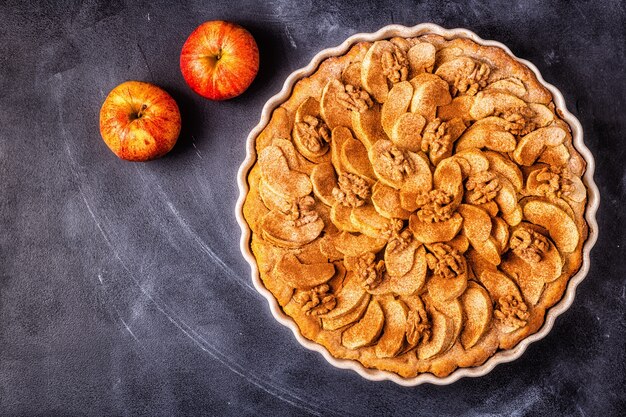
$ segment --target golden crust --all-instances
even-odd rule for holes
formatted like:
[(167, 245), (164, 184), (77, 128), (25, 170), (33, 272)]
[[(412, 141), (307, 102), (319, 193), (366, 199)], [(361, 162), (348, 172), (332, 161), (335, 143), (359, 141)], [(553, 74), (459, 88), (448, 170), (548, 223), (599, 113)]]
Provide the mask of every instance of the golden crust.
[[(273, 112), (270, 122), (256, 139), (257, 161), (248, 174), (249, 191), (242, 212), (252, 231), (251, 248), (259, 267), (261, 280), (285, 312), (296, 322), (303, 336), (324, 346), (335, 357), (357, 360), (367, 367), (390, 371), (407, 378), (428, 372), (443, 378), (459, 367), (479, 366), (499, 350), (510, 349), (543, 326), (546, 310), (561, 300), (569, 279), (582, 265), (582, 246), (589, 232), (584, 217), (588, 192), (579, 180), (585, 169), (584, 161), (573, 145), (569, 127), (556, 112), (552, 97), (531, 70), (499, 48), (483, 46), (464, 38), (449, 40), (431, 33), (417, 38), (357, 43), (345, 55), (326, 59), (312, 75), (296, 82), (290, 98)], [(412, 89), (414, 95), (406, 111), (385, 109), (386, 94), (395, 83), (404, 81), (404, 94)], [(379, 120), (382, 107), (388, 133), (402, 130), (402, 141), (396, 142), (371, 120)], [(394, 127), (394, 118), (410, 113), (414, 128)], [(361, 320), (365, 321), (351, 331), (349, 347), (342, 345), (342, 334)], [(321, 163), (333, 165), (336, 175), (322, 175), (328, 168), (312, 171)], [(383, 203), (371, 194), (383, 189), (390, 200)], [(307, 278), (288, 275), (289, 264)], [(364, 319), (369, 304), (376, 303), (374, 312)], [(297, 130), (299, 143), (293, 147), (293, 132)], [(319, 101), (320, 109), (310, 107)]]

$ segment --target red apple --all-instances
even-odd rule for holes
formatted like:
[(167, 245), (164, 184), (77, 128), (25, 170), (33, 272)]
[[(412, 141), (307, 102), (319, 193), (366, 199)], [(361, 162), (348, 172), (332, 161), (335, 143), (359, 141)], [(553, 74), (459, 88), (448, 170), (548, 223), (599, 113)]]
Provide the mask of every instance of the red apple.
[(204, 23), (194, 30), (188, 38), (183, 46), (180, 58), (180, 67), (184, 78), (188, 85), (197, 93), (211, 100), (225, 100), (238, 96), (246, 90), (255, 78), (259, 67), (259, 54), (257, 45), (253, 37), (247, 30), (236, 24), (223, 21), (210, 21)]
[(102, 105), (100, 113), (100, 131), (103, 139), (112, 152), (122, 159), (132, 161), (145, 161), (161, 157), (171, 150), (177, 141), (181, 127), (181, 118), (178, 106), (175, 101), (167, 92), (155, 85), (149, 83), (134, 81), (127, 81), (114, 88), (109, 94)]

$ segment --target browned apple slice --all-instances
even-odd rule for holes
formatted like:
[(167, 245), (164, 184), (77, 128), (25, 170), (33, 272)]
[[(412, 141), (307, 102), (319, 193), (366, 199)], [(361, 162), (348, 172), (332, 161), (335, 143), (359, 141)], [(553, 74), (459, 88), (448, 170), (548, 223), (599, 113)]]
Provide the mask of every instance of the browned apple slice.
[(473, 119), (469, 112), (474, 100), (474, 96), (463, 95), (454, 98), (450, 104), (437, 107), (437, 115), (441, 120), (446, 121), (456, 118), (460, 118), (464, 123), (468, 123)]
[(385, 102), (382, 106), (380, 123), (388, 136), (391, 137), (391, 132), (394, 125), (399, 117), (407, 112), (413, 96), (413, 88), (410, 82), (404, 81), (395, 84), (389, 92), (387, 100)]
[(367, 91), (371, 94), (374, 99), (380, 103), (385, 103), (389, 90), (388, 81), (383, 69), (381, 61), (384, 53), (393, 53), (396, 47), (389, 41), (383, 40), (374, 42), (368, 51), (363, 60), (361, 67), (361, 78), (362, 84)]
[(501, 261), (499, 247), (497, 243), (494, 238), (490, 236), (487, 240), (483, 241), (476, 241), (472, 242), (472, 246), (485, 260), (494, 265), (499, 265)]
[(460, 202), (463, 194), (463, 178), (461, 169), (455, 158), (450, 157), (443, 160), (438, 164), (433, 175), (434, 188), (445, 192), (448, 194), (453, 196), (453, 201)]
[(421, 244), (415, 252), (414, 260), (410, 270), (403, 275), (390, 276), (387, 272), (384, 278), (380, 285), (372, 289), (368, 290), (369, 293), (375, 295), (393, 294), (404, 295), (411, 295), (421, 290), (425, 283), (427, 272), (426, 251)]
[(353, 62), (347, 66), (342, 72), (341, 79), (344, 84), (348, 84), (357, 87), (362, 88), (361, 75), (361, 62)]
[(476, 204), (476, 206), (481, 208), (487, 212), (491, 217), (495, 217), (498, 215), (499, 209), (498, 205), (497, 205), (493, 200), (486, 203), (480, 204)]
[(465, 178), (469, 176), (474, 175), (480, 172), (488, 170), (490, 165), (488, 159), (485, 155), (485, 153), (477, 149), (471, 148), (456, 152), (453, 157), (460, 166), (463, 177)]
[(544, 127), (550, 124), (554, 119), (554, 113), (545, 105), (537, 103), (529, 103), (528, 106), (533, 110), (534, 114), (532, 118), (532, 122), (538, 127)]
[[(324, 329), (331, 330), (344, 326), (348, 322), (338, 327), (332, 325), (340, 323), (332, 323), (336, 319), (341, 318), (362, 308), (364, 312), (369, 302), (370, 296), (365, 290), (361, 284), (359, 278), (351, 272), (348, 272), (342, 288), (336, 295), (337, 303), (334, 309), (327, 313), (320, 316), (324, 325)], [(327, 324), (336, 328), (330, 329)], [(363, 301), (365, 301), (365, 305), (362, 307)], [(359, 319), (357, 317), (354, 321)]]
[(523, 82), (519, 78), (513, 77), (502, 79), (494, 82), (488, 85), (484, 90), (496, 90), (513, 95), (519, 98), (521, 98), (526, 95), (527, 90)]
[(315, 196), (328, 206), (333, 206), (336, 201), (332, 194), (332, 190), (337, 186), (337, 177), (333, 165), (330, 163), (320, 163), (315, 166), (312, 171), (310, 176), (313, 190)]
[(508, 224), (500, 217), (493, 217), (492, 220), (492, 235), (499, 249), (499, 252), (502, 253), (508, 248), (509, 234), (510, 236), (509, 228)]
[(341, 163), (345, 170), (349, 172), (375, 181), (376, 177), (372, 168), (372, 166), (368, 158), (368, 153), (364, 145), (358, 140), (351, 138), (347, 138), (343, 144), (341, 154)]
[(570, 159), (570, 154), (567, 148), (564, 144), (553, 147), (547, 147), (540, 156), (536, 162), (546, 163), (554, 167), (560, 167), (566, 165)]
[(511, 226), (515, 226), (519, 224), (522, 220), (523, 215), (522, 210), (520, 205), (518, 204), (512, 212), (508, 213), (502, 213), (502, 218)]
[(570, 253), (574, 251), (578, 245), (579, 239), (579, 233), (576, 224), (568, 214), (556, 205), (552, 203), (538, 199), (529, 199), (524, 202), (523, 209), (523, 216), (530, 222), (543, 227), (548, 231), (551, 238), (561, 252)]
[(552, 126), (554, 127), (544, 127), (531, 132), (521, 138), (513, 153), (513, 158), (518, 164), (527, 166), (532, 165), (546, 148), (561, 145), (565, 140), (567, 133), (560, 127)]
[(464, 349), (470, 349), (479, 341), (489, 328), (493, 313), (492, 301), (487, 292), (483, 287), (473, 282), (470, 282), (467, 289), (460, 299), (462, 304), (465, 317), (464, 327), (460, 337)]
[(378, 140), (388, 139), (381, 125), (381, 108), (379, 104), (375, 104), (368, 109), (362, 112), (352, 112), (352, 127), (356, 137), (361, 141), (368, 151)]
[(350, 217), (352, 208), (344, 205), (338, 202), (336, 202), (332, 207), (330, 213), (330, 218), (333, 224), (339, 229), (346, 232), (359, 232), (359, 229), (352, 222)]
[(517, 296), (520, 300), (522, 298), (520, 291), (516, 284), (507, 276), (501, 272), (496, 270), (486, 270), (488, 269), (482, 271), (479, 278), (481, 282), (490, 294), (491, 298), (494, 302), (498, 301), (501, 297), (505, 297), (509, 295)]
[(408, 219), (412, 212), (402, 209), (400, 197), (400, 192), (379, 182), (377, 182), (372, 189), (372, 203), (377, 212), (384, 217), (391, 219), (393, 218)]
[(356, 322), (362, 317), (365, 312), (370, 301), (370, 295), (366, 293), (366, 294), (353, 309), (349, 312), (339, 316), (333, 317), (322, 317), (322, 329), (331, 331), (341, 329), (341, 328)]
[(487, 159), (489, 163), (489, 169), (505, 177), (514, 187), (516, 191), (520, 191), (523, 187), (523, 177), (521, 172), (517, 165), (506, 157), (499, 153), (491, 151), (485, 151), (484, 155)]
[(261, 170), (261, 174), (269, 188), (276, 193), (287, 198), (296, 198), (305, 196), (311, 193), (312, 189), (311, 183), (307, 175), (290, 169), (282, 150), (276, 146), (268, 146), (259, 153), (258, 162)]
[(449, 92), (449, 87), (447, 83), (436, 75), (427, 73), (422, 73), (415, 77), (410, 81), (414, 88), (414, 92), (410, 107), (410, 111), (414, 113), (418, 113), (425, 117), (428, 121), (432, 121), (436, 116), (437, 107), (446, 105), (451, 103), (452, 99)]
[(399, 147), (413, 152), (417, 152), (421, 150), (422, 135), (421, 134), (427, 120), (421, 115), (417, 113), (405, 113), (399, 117), (391, 130), (390, 137), (391, 141)]
[(394, 248), (388, 245), (385, 250), (384, 257), (386, 270), (389, 275), (393, 277), (398, 277), (407, 274), (411, 269), (415, 261), (415, 257), (417, 249), (422, 246), (419, 242), (413, 241), (403, 248)]
[(407, 57), (409, 61), (409, 66), (410, 70), (409, 75), (412, 78), (423, 72), (431, 72), (435, 64), (436, 50), (435, 46), (427, 42), (418, 42), (409, 49), (407, 53)]
[(281, 247), (293, 248), (300, 247), (316, 239), (324, 228), (324, 222), (319, 218), (315, 221), (299, 226), (297, 226), (283, 214), (277, 211), (272, 210), (264, 216), (261, 225), (263, 232), (263, 238)]
[(319, 101), (312, 97), (308, 97), (299, 105), (295, 115), (295, 122), (303, 122), (306, 116), (320, 117), (320, 106)]
[(466, 130), (456, 143), (456, 150), (461, 151), (470, 148), (485, 148), (500, 152), (510, 152), (515, 150), (516, 146), (516, 141), (514, 136), (510, 133), (506, 131), (498, 130), (482, 125), (473, 125)]
[(385, 230), (389, 225), (389, 219), (382, 216), (377, 212), (373, 205), (368, 204), (358, 207), (352, 208), (350, 218), (353, 225), (362, 233), (373, 238), (377, 238), (381, 236), (383, 230)]
[(420, 221), (415, 214), (411, 215), (409, 219), (409, 226), (417, 240), (423, 243), (447, 242), (455, 237), (461, 229), (463, 218), (458, 213), (454, 213), (451, 218), (445, 221), (429, 223)]
[(430, 307), (429, 310), (431, 321), (431, 337), (426, 343), (422, 343), (418, 346), (417, 351), (418, 358), (421, 360), (429, 359), (439, 354), (443, 353), (449, 349), (454, 341), (455, 326), (453, 320), (444, 314), (438, 311), (434, 307)]
[(286, 253), (275, 266), (274, 271), (275, 276), (287, 284), (298, 289), (310, 289), (327, 282), (335, 275), (335, 266), (331, 263), (324, 263), (304, 264), (300, 262), (296, 256), (290, 253)]
[(401, 193), (416, 193), (418, 194), (427, 192), (431, 190), (433, 185), (433, 176), (430, 167), (428, 157), (422, 152), (413, 153), (415, 152), (406, 151), (407, 157), (411, 160), (413, 168), (412, 174), (407, 175), (401, 187)]
[(406, 320), (408, 312), (408, 307), (402, 301), (393, 299), (384, 299), (382, 306), (384, 311), (385, 321), (383, 333), (378, 342), (375, 349), (375, 353), (378, 358), (390, 358), (395, 356), (399, 353), (403, 346), (405, 336)]
[(335, 248), (346, 256), (351, 256), (355, 257), (368, 252), (378, 253), (385, 245), (387, 243), (385, 239), (377, 239), (364, 235), (355, 235), (346, 232), (342, 232), (334, 237)]
[(352, 133), (348, 128), (343, 126), (339, 126), (332, 130), (331, 135), (331, 161), (337, 172), (337, 174), (341, 174), (345, 172), (345, 170), (342, 165), (341, 157), (341, 153), (343, 148), (344, 142), (349, 139), (353, 139)]
[(442, 303), (437, 303), (431, 296), (430, 299), (437, 310), (444, 314), (448, 317), (452, 319), (454, 329), (452, 338), (451, 345), (457, 340), (460, 334), (463, 327), (464, 317), (463, 308), (460, 299), (456, 298), (447, 301)]
[(458, 235), (448, 242), (447, 243), (448, 245), (462, 253), (464, 253), (468, 250), (469, 246), (469, 241), (466, 236), (462, 235), (463, 234), (458, 234)]
[(438, 306), (459, 297), (465, 290), (467, 285), (467, 278), (466, 274), (462, 274), (455, 277), (447, 278), (440, 275), (435, 275), (427, 282), (428, 293), (431, 298), (436, 304)]
[(331, 79), (323, 89), (320, 104), (320, 113), (327, 125), (331, 130), (339, 126), (344, 126), (348, 127), (352, 125), (351, 118), (351, 111), (339, 102), (337, 95), (345, 92), (345, 88), (342, 82), (336, 79)]
[(365, 313), (361, 320), (356, 323), (351, 327), (342, 333), (342, 345), (347, 348), (354, 350), (371, 345), (376, 341), (382, 332), (385, 321), (384, 313), (377, 300), (372, 300), (369, 304)]
[(544, 279), (533, 273), (533, 269), (530, 264), (525, 262), (514, 254), (511, 254), (501, 265), (502, 270), (510, 277), (514, 280), (519, 287), (525, 299), (532, 305), (536, 305), (539, 300), (544, 289), (545, 283)]
[[(379, 140), (369, 151), (369, 157), (374, 171), (381, 183), (396, 189), (401, 189), (406, 185), (409, 187), (407, 191), (417, 192), (421, 189), (426, 188), (430, 189), (432, 182), (432, 176), (427, 158), (422, 155), (408, 151), (403, 151), (395, 146), (390, 140)], [(402, 171), (397, 170), (396, 163), (403, 163), (404, 160), (409, 160), (404, 164), (410, 166), (408, 173), (406, 169)]]
[(491, 217), (489, 215), (486, 211), (476, 206), (465, 204), (461, 204), (457, 210), (463, 218), (463, 233), (469, 240), (472, 245), (476, 242), (483, 242), (488, 239), (491, 233), (492, 227)]
[(414, 191), (408, 190), (404, 190), (400, 189), (400, 199), (401, 207), (405, 210), (412, 212), (418, 209), (417, 198), (420, 193)]
[(486, 90), (478, 93), (470, 111), (472, 117), (477, 120), (496, 114), (503, 114), (509, 111), (527, 107), (526, 102), (513, 95), (497, 90)]
[(507, 214), (513, 212), (518, 205), (517, 192), (516, 194), (515, 188), (510, 181), (501, 175), (497, 174), (498, 181), (501, 187), (496, 196), (494, 200), (498, 205), (503, 214)]
[(273, 210), (282, 211), (286, 211), (290, 208), (291, 204), (289, 200), (275, 192), (269, 187), (267, 185), (262, 177), (258, 184), (258, 188), (259, 194), (263, 202), (268, 209)]

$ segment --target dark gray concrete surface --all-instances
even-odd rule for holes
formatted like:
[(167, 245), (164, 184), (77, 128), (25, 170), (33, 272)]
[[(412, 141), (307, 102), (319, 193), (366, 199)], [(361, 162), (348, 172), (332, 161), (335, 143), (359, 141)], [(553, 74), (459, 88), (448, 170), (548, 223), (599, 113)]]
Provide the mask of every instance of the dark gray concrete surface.
[[(626, 83), (626, 11), (620, 0), (574, 2), (391, 2), (191, 1), (183, 3), (130, 1), (0, 1), (0, 415), (5, 416), (350, 415), (497, 416), (617, 416), (625, 414), (626, 284), (625, 233)], [(319, 355), (301, 347), (289, 331), (272, 319), (266, 301), (252, 289), (248, 267), (238, 250), (239, 230), (234, 217), (237, 168), (244, 157), (244, 140), (259, 118), (263, 102), (279, 91), (288, 73), (305, 65), (318, 50), (338, 44), (355, 32), (373, 31), (392, 22), (410, 25), (431, 21), (447, 27), (467, 27), (485, 38), (505, 42), (517, 55), (535, 62), (545, 78), (563, 91), (570, 109), (584, 125), (585, 140), (597, 159), (596, 179), (602, 194), (599, 241), (593, 251), (590, 275), (579, 287), (574, 306), (558, 319), (550, 336), (531, 346), (519, 361), (499, 366), (486, 377), (462, 380), (450, 386), (401, 387), (389, 382), (371, 383), (352, 372), (333, 368)], [(130, 79), (151, 81), (167, 89), (180, 104), (184, 125), (179, 143), (167, 158), (148, 163), (127, 163), (113, 157), (99, 136), (98, 113), (105, 96), (115, 85)], [(258, 41), (261, 53), (261, 71), (251, 88), (240, 98), (218, 104), (195, 95), (185, 84), (178, 68), (179, 52), (186, 37), (199, 23), (215, 19), (229, 19), (248, 27)]]

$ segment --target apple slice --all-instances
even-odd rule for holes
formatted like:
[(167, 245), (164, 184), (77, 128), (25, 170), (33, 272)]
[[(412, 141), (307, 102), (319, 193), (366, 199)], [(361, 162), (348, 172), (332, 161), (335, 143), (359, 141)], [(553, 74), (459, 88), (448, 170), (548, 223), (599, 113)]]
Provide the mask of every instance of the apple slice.
[(470, 281), (467, 289), (460, 299), (462, 304), (465, 318), (464, 327), (460, 336), (462, 345), (465, 350), (472, 348), (481, 338), (489, 328), (493, 314), (493, 310), (492, 301), (487, 292), (482, 286)]
[(260, 152), (258, 161), (262, 176), (271, 190), (280, 195), (290, 199), (306, 196), (311, 193), (312, 189), (311, 183), (307, 175), (290, 169), (284, 154), (282, 150), (276, 146), (268, 146)]
[(352, 207), (350, 218), (353, 225), (362, 233), (373, 238), (377, 238), (381, 236), (383, 230), (385, 230), (389, 225), (390, 220), (382, 216), (377, 212), (373, 205), (368, 204), (358, 207)]
[[(432, 184), (432, 176), (427, 158), (420, 154), (408, 151), (403, 151), (399, 149), (390, 140), (380, 140), (369, 150), (368, 154), (374, 171), (380, 181), (384, 184), (399, 190), (406, 185), (408, 190), (418, 192), (424, 188), (429, 190)], [(389, 154), (401, 154), (403, 158), (409, 159), (413, 168), (412, 173), (398, 175), (390, 166)]]
[(438, 311), (434, 307), (430, 307), (429, 310), (431, 321), (431, 338), (425, 343), (420, 344), (417, 349), (417, 355), (420, 360), (424, 360), (429, 359), (448, 350), (454, 341), (455, 327), (453, 320), (444, 314)]
[(396, 121), (391, 130), (390, 137), (391, 141), (399, 147), (413, 152), (417, 152), (421, 150), (422, 135), (421, 134), (423, 129), (426, 124), (426, 120), (422, 115), (415, 113), (403, 113)]
[(570, 154), (567, 148), (564, 144), (553, 147), (547, 147), (542, 153), (538, 159), (537, 162), (545, 163), (551, 166), (556, 167), (560, 167), (566, 165), (570, 159)]
[(495, 114), (503, 114), (509, 111), (527, 107), (526, 102), (515, 96), (498, 90), (485, 90), (476, 94), (476, 98), (470, 110), (470, 114), (475, 120), (482, 119)]
[(338, 175), (346, 172), (342, 165), (341, 154), (343, 147), (344, 142), (349, 139), (353, 139), (352, 133), (348, 128), (343, 126), (339, 126), (332, 130), (331, 135), (331, 160), (334, 167)]
[(464, 236), (465, 235), (459, 234), (456, 236), (451, 240), (447, 242), (448, 245), (462, 253), (465, 253), (469, 248), (469, 240)]
[(265, 180), (261, 178), (258, 184), (259, 195), (265, 206), (270, 210), (285, 211), (292, 205), (289, 200), (275, 192), (266, 184)]
[(552, 147), (560, 145), (566, 140), (567, 132), (560, 127), (555, 126), (551, 127), (546, 127), (535, 130), (522, 137), (516, 147), (513, 153), (513, 158), (518, 164), (528, 166), (533, 164), (547, 147)]
[(395, 84), (389, 92), (388, 97), (382, 107), (380, 121), (384, 130), (389, 137), (391, 137), (391, 132), (394, 125), (399, 117), (407, 112), (413, 96), (413, 87), (410, 82), (404, 81)]
[(409, 70), (410, 68), (409, 76), (412, 78), (424, 72), (431, 72), (435, 64), (436, 50), (435, 46), (428, 42), (418, 42), (409, 49), (407, 53), (407, 57), (409, 61)]
[(463, 308), (460, 299), (456, 298), (450, 300), (443, 303), (439, 303), (431, 298), (431, 302), (432, 301), (436, 309), (444, 314), (448, 317), (452, 319), (454, 329), (451, 344), (452, 346), (456, 340), (457, 340), (463, 328), (464, 317)]
[(433, 175), (434, 188), (445, 192), (448, 194), (453, 196), (453, 201), (457, 202), (457, 203), (461, 201), (463, 193), (463, 178), (460, 166), (454, 158), (450, 157), (443, 160), (438, 164)]
[(498, 217), (492, 217), (492, 235), (499, 249), (501, 255), (506, 249), (507, 251), (510, 234), (508, 225), (502, 218)]
[(351, 327), (342, 333), (342, 345), (349, 349), (354, 350), (371, 345), (376, 341), (382, 332), (385, 321), (384, 313), (377, 300), (372, 300), (369, 304), (365, 313), (361, 320), (356, 323)]
[(353, 111), (351, 116), (352, 128), (357, 139), (361, 141), (368, 151), (378, 140), (388, 139), (386, 134), (381, 125), (381, 106), (376, 103), (363, 112)]
[[(365, 290), (361, 284), (359, 278), (351, 272), (349, 272), (344, 280), (344, 284), (340, 291), (336, 295), (337, 303), (335, 308), (329, 312), (320, 316), (323, 322), (333, 323), (333, 320), (346, 316), (355, 311), (357, 311), (362, 307), (364, 312), (369, 302), (370, 296)], [(365, 299), (365, 306), (361, 306), (361, 305)], [(327, 329), (326, 324), (323, 328)]]
[(472, 247), (488, 262), (496, 266), (500, 264), (501, 260), (499, 248), (498, 244), (491, 235), (487, 240), (483, 241), (476, 241), (472, 242)]
[(519, 224), (522, 220), (523, 215), (522, 212), (521, 206), (518, 204), (512, 212), (508, 213), (502, 213), (502, 218), (511, 226), (515, 226)]
[(554, 119), (554, 113), (545, 105), (537, 103), (529, 103), (528, 106), (533, 110), (534, 114), (532, 118), (532, 122), (538, 127), (544, 127), (550, 124)]
[(436, 116), (437, 107), (447, 105), (451, 103), (452, 99), (449, 92), (449, 84), (436, 75), (428, 73), (422, 73), (410, 80), (414, 88), (414, 92), (410, 107), (410, 111), (414, 113), (418, 113), (425, 117), (428, 121), (432, 121)]
[(497, 270), (484, 269), (480, 275), (479, 280), (488, 291), (493, 302), (497, 302), (502, 297), (506, 297), (510, 295), (517, 297), (521, 300), (522, 296), (517, 286), (508, 276)]
[(491, 218), (486, 211), (476, 206), (465, 204), (461, 204), (457, 210), (463, 218), (463, 234), (468, 238), (472, 246), (474, 242), (483, 242), (488, 239), (491, 234), (492, 226)]
[(474, 102), (474, 96), (463, 95), (454, 98), (450, 104), (437, 107), (437, 115), (441, 120), (446, 121), (456, 118), (460, 118), (465, 124), (473, 120), (473, 119), (469, 112)]
[(513, 212), (518, 205), (518, 201), (517, 194), (514, 187), (509, 180), (502, 176), (497, 173), (497, 178), (499, 183), (501, 187), (494, 199), (495, 202), (497, 203), (500, 210), (503, 214), (507, 214)]
[(331, 207), (337, 202), (332, 194), (333, 189), (337, 186), (337, 177), (333, 165), (330, 163), (319, 163), (313, 168), (310, 177), (314, 195), (325, 204)]
[(406, 321), (408, 312), (408, 308), (405, 303), (399, 300), (391, 299), (384, 299), (382, 305), (385, 318), (383, 333), (378, 342), (375, 349), (375, 353), (378, 358), (388, 358), (395, 357), (402, 349), (405, 338)]
[(456, 148), (457, 152), (470, 148), (485, 148), (500, 152), (510, 152), (515, 150), (516, 146), (516, 141), (514, 136), (509, 132), (492, 128), (488, 126), (482, 125), (477, 126), (474, 124), (463, 133), (456, 143)]
[(527, 301), (532, 305), (536, 305), (542, 295), (545, 285), (544, 279), (534, 273), (532, 266), (514, 254), (510, 254), (509, 256), (501, 265), (502, 270), (517, 283), (526, 301)]
[(340, 329), (357, 321), (362, 317), (365, 312), (370, 301), (370, 295), (366, 293), (366, 294), (351, 311), (342, 315), (334, 317), (322, 317), (322, 328), (325, 330), (332, 331)]
[(412, 213), (402, 208), (400, 197), (400, 192), (379, 182), (377, 182), (372, 189), (372, 203), (377, 212), (381, 215), (389, 219), (396, 218), (407, 220)]
[(488, 85), (484, 90), (489, 91), (497, 90), (501, 92), (507, 93), (515, 96), (519, 98), (523, 98), (526, 94), (527, 90), (523, 82), (519, 78), (513, 77), (502, 79), (494, 82)]
[(429, 223), (420, 221), (415, 214), (412, 214), (409, 219), (409, 227), (413, 232), (416, 239), (421, 242), (426, 244), (440, 242), (446, 242), (453, 239), (461, 229), (463, 221), (463, 218), (458, 213), (454, 213), (451, 218), (445, 221)]
[(411, 295), (421, 290), (425, 283), (427, 272), (426, 251), (421, 244), (415, 252), (413, 263), (409, 271), (402, 275), (398, 275), (392, 276), (387, 273), (380, 285), (375, 288), (368, 290), (369, 293), (375, 295), (393, 294), (404, 295)]
[(368, 178), (373, 181), (377, 180), (375, 175), (368, 157), (368, 153), (364, 145), (358, 140), (351, 138), (346, 138), (343, 144), (341, 152), (341, 163), (345, 170), (351, 173)]
[(399, 277), (408, 273), (414, 265), (416, 252), (422, 245), (419, 242), (413, 241), (401, 249), (399, 248), (391, 249), (391, 246), (387, 245), (384, 255), (386, 270), (389, 275), (393, 277)]
[(382, 58), (384, 53), (395, 53), (396, 51), (394, 44), (386, 40), (382, 40), (374, 42), (368, 51), (363, 60), (361, 68), (361, 78), (362, 84), (367, 91), (371, 94), (374, 99), (380, 103), (385, 103), (389, 91), (388, 80), (384, 72), (382, 65)]
[(488, 159), (482, 151), (473, 148), (469, 148), (458, 152), (452, 157), (459, 165), (464, 178), (488, 170), (490, 166)]
[(499, 174), (508, 180), (514, 187), (517, 192), (521, 191), (524, 182), (522, 173), (516, 164), (501, 154), (493, 151), (485, 151), (484, 155), (487, 159), (489, 163), (489, 169)]
[(351, 214), (352, 208), (344, 205), (338, 202), (337, 202), (331, 207), (330, 214), (330, 220), (339, 230), (347, 232), (359, 232), (360, 230), (357, 226), (353, 224), (351, 218)]
[(290, 253), (286, 253), (275, 266), (274, 271), (275, 276), (292, 287), (299, 289), (310, 289), (327, 282), (335, 275), (335, 266), (331, 263), (322, 263), (304, 264), (300, 262), (296, 256)]
[(344, 105), (339, 102), (337, 95), (345, 92), (345, 85), (340, 81), (333, 78), (328, 81), (322, 92), (320, 104), (320, 113), (327, 125), (331, 130), (339, 126), (343, 126), (348, 127), (352, 125), (351, 120), (351, 111)]
[(549, 202), (538, 199), (529, 199), (524, 201), (523, 210), (524, 217), (530, 222), (543, 227), (547, 230), (551, 238), (555, 243), (557, 248), (562, 252), (569, 253), (573, 252), (577, 248), (580, 237), (577, 226), (573, 219), (563, 210), (554, 204)]
[(315, 221), (299, 226), (295, 226), (293, 221), (289, 219), (283, 214), (277, 211), (272, 210), (263, 217), (261, 224), (263, 238), (279, 246), (289, 248), (297, 248), (313, 241), (320, 235), (324, 227), (324, 222), (319, 218)]
[(361, 62), (352, 62), (342, 71), (341, 80), (344, 84), (348, 84), (360, 88), (362, 87), (361, 76)]
[(335, 248), (346, 256), (357, 257), (367, 252), (378, 253), (385, 245), (387, 243), (385, 239), (375, 239), (365, 235), (355, 235), (345, 232), (341, 232), (333, 238), (334, 242)]

